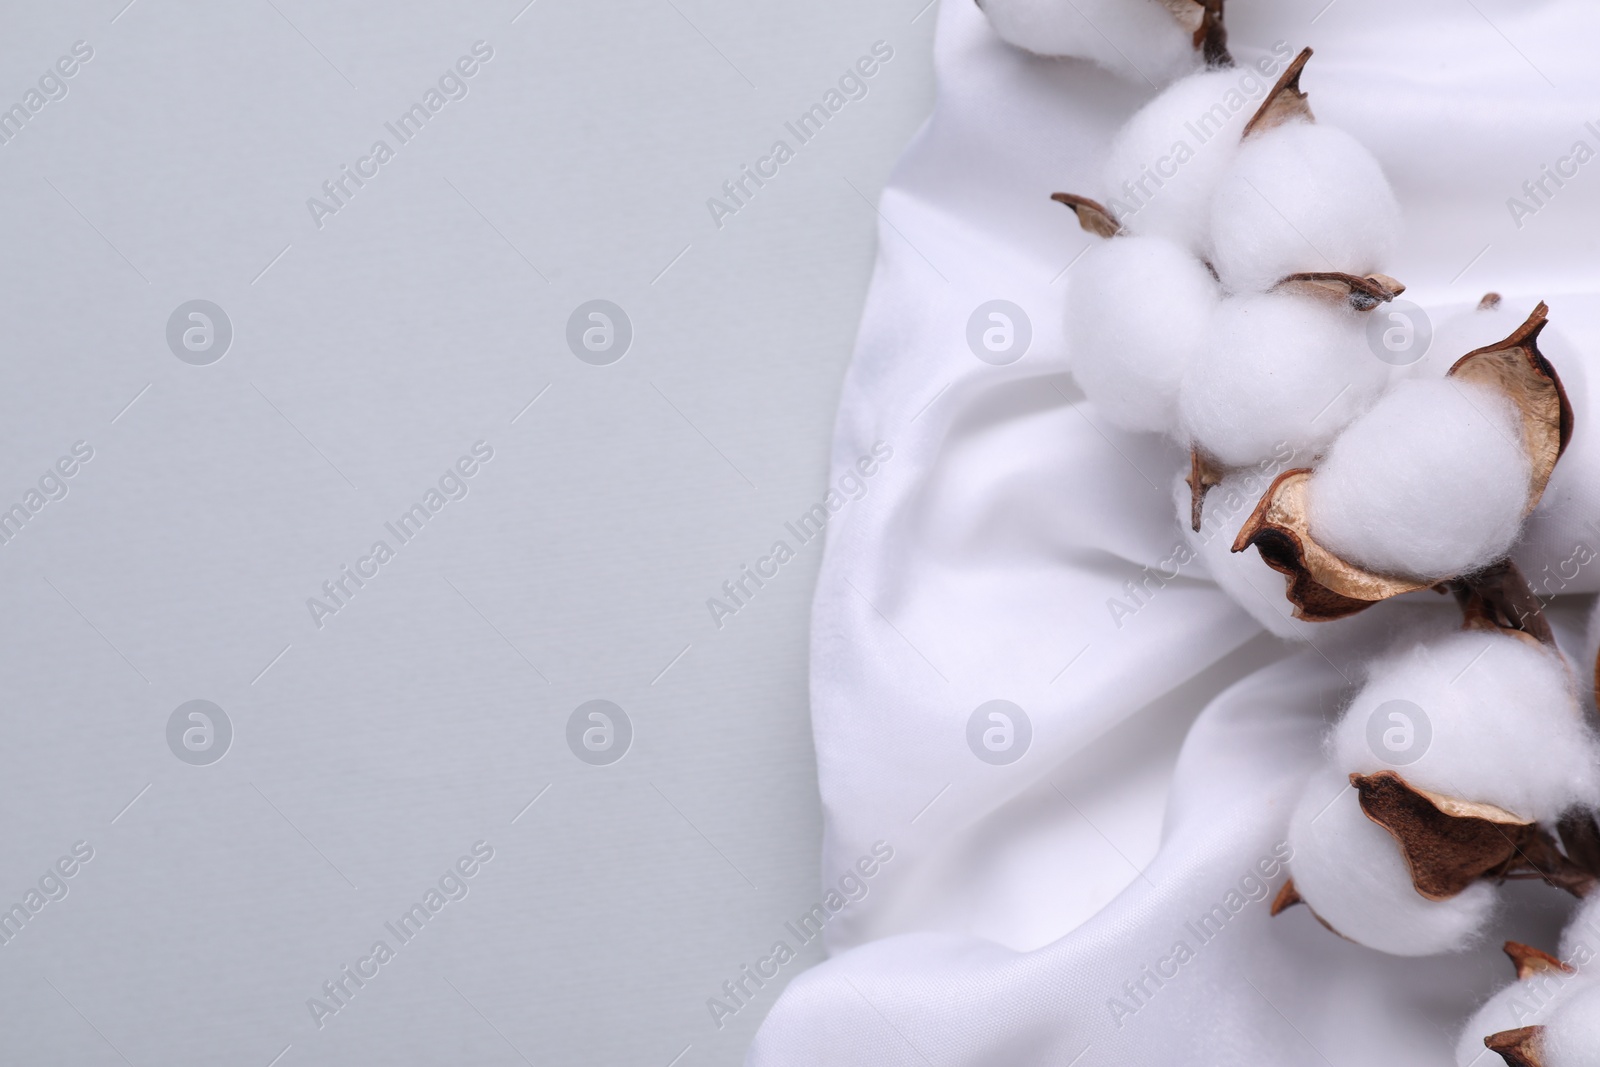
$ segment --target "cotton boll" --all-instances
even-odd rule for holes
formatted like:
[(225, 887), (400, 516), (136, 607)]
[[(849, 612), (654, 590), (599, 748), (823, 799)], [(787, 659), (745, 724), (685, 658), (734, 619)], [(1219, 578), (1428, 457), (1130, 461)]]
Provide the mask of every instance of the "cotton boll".
[[(1539, 348), (1558, 373), (1574, 412), (1572, 435), (1535, 510), (1527, 518), (1511, 555), (1539, 597), (1600, 592), (1600, 422), (1600, 397), (1593, 395), (1600, 377), (1589, 370), (1589, 358), (1552, 320), (1539, 335)], [(1474, 308), (1440, 318), (1434, 325), (1432, 343), (1421, 361), (1395, 370), (1399, 377), (1441, 378), (1466, 353), (1500, 342), (1521, 326), (1537, 303), (1534, 298), (1503, 297), (1488, 308)], [(1386, 310), (1378, 307), (1370, 314), (1383, 315)]]
[(1524, 447), (1519, 413), (1508, 399), (1486, 385), (1451, 378), (1403, 382), (1348, 426), (1310, 479), (1307, 501), (1310, 534), (1320, 544), (1345, 559), (1381, 573), (1437, 580), (1476, 570), (1505, 556), (1519, 533), (1531, 488), (1531, 463)]
[(1383, 268), (1397, 243), (1400, 227), (1399, 206), (1376, 160), (1356, 139), (1340, 130), (1319, 124), (1290, 122), (1254, 135), (1240, 147), (1236, 160), (1216, 190), (1211, 209), (1212, 262), (1226, 288), (1234, 293), (1264, 291), (1289, 274), (1310, 271), (1338, 271), (1364, 276)]
[(1074, 377), (1089, 398), (1110, 423), (1127, 430), (1168, 432), (1175, 426), (1178, 389), (1185, 366), (1201, 343), (1218, 300), (1216, 283), (1202, 264), (1182, 248), (1161, 238), (1121, 236), (1094, 245), (1077, 267), (1067, 298), (1067, 324)]
[(1196, 69), (1202, 63), (1191, 33), (1184, 30), (1174, 15), (1155, 0), (981, 0), (980, 5), (998, 35), (1010, 44), (1038, 55), (1087, 59), (1119, 75), (1142, 83), (1147, 79), (1162, 84)]
[(1569, 975), (1558, 973), (1546, 973), (1518, 981), (1494, 994), (1468, 1021), (1461, 1032), (1456, 1049), (1457, 1067), (1498, 1067), (1501, 1062), (1498, 1057), (1486, 1053), (1484, 1039), (1490, 1035), (1527, 1026), (1541, 1025), (1550, 1021), (1568, 1001), (1594, 984), (1589, 975)]
[(1317, 915), (1342, 935), (1368, 947), (1399, 956), (1421, 956), (1458, 951), (1469, 947), (1490, 917), (1498, 898), (1491, 885), (1479, 881), (1449, 900), (1434, 902), (1417, 893), (1394, 837), (1367, 817), (1345, 776), (1326, 767), (1310, 780), (1291, 819), (1287, 841), (1293, 850), (1289, 868), (1298, 892)]
[(1542, 1036), (1543, 1067), (1600, 1067), (1600, 983), (1592, 983), (1573, 995), (1551, 1017)]
[(1273, 455), (1281, 448), (1309, 454), (1322, 450), (1351, 419), (1371, 405), (1387, 383), (1387, 368), (1367, 347), (1359, 313), (1332, 302), (1301, 294), (1269, 293), (1222, 300), (1213, 316), (1211, 331), (1184, 374), (1179, 401), (1180, 426), (1187, 439), (1226, 465), (1245, 465)]
[(1344, 774), (1393, 770), (1414, 787), (1467, 801), (1494, 804), (1526, 820), (1553, 823), (1572, 805), (1600, 803), (1600, 745), (1587, 723), (1560, 654), (1528, 639), (1504, 633), (1473, 630), (1415, 643), (1374, 663), (1364, 685), (1333, 732), (1330, 745), (1334, 765)]
[(1113, 141), (1103, 173), (1109, 208), (1127, 230), (1140, 235), (1165, 237), (1203, 255), (1209, 246), (1208, 227), (1212, 194), (1239, 150), (1240, 132), (1267, 88), (1252, 72), (1232, 69), (1199, 73), (1175, 82), (1131, 117)]

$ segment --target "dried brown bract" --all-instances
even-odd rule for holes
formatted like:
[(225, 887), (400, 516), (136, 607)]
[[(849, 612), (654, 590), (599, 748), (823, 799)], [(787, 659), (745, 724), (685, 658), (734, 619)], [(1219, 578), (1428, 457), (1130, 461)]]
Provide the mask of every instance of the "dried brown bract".
[(1452, 898), (1485, 875), (1508, 871), (1537, 830), (1536, 825), (1494, 805), (1460, 800), (1416, 788), (1391, 770), (1369, 775), (1351, 775), (1364, 813), (1396, 838), (1418, 893), (1434, 902)]
[(1405, 291), (1405, 286), (1397, 280), (1387, 275), (1375, 274), (1363, 277), (1346, 273), (1345, 272), (1304, 272), (1292, 274), (1282, 279), (1276, 287), (1342, 303), (1357, 311), (1365, 312), (1393, 299)]
[(1315, 122), (1307, 96), (1299, 87), (1299, 80), (1304, 67), (1313, 53), (1311, 48), (1305, 47), (1284, 71), (1256, 112), (1246, 124), (1241, 134), (1242, 139), (1291, 121)]
[(1555, 647), (1554, 634), (1543, 612), (1543, 605), (1513, 561), (1505, 560), (1464, 579), (1451, 582), (1449, 586), (1461, 607), (1466, 629), (1511, 633), (1527, 637), (1547, 646)]
[(1514, 941), (1506, 941), (1502, 949), (1511, 960), (1516, 970), (1518, 980), (1525, 980), (1531, 977), (1550, 973), (1573, 974), (1576, 970), (1552, 955), (1534, 947)]
[[(1436, 902), (1452, 898), (1480, 879), (1500, 881), (1538, 879), (1580, 898), (1589, 894), (1600, 879), (1600, 867), (1595, 867), (1582, 837), (1558, 841), (1537, 824), (1495, 805), (1459, 799), (1418, 788), (1391, 770), (1368, 775), (1350, 775), (1364, 813), (1396, 839), (1418, 894)], [(1586, 813), (1563, 820), (1563, 828), (1594, 823)]]
[(1190, 489), (1191, 499), (1191, 527), (1194, 532), (1200, 532), (1202, 525), (1204, 500), (1208, 492), (1223, 480), (1225, 473), (1222, 467), (1196, 447), (1192, 447), (1190, 454), (1190, 471), (1184, 480)]
[(1540, 1048), (1543, 1028), (1539, 1026), (1530, 1026), (1494, 1034), (1484, 1039), (1485, 1046), (1490, 1050), (1498, 1053), (1509, 1067), (1543, 1067)]
[(1269, 915), (1274, 917), (1291, 907), (1304, 903), (1304, 899), (1299, 893), (1291, 877), (1284, 884), (1275, 898), (1269, 909)]
[(1162, 0), (1163, 5), (1176, 17), (1182, 27), (1192, 33), (1194, 48), (1201, 53), (1209, 67), (1230, 67), (1235, 64), (1227, 48), (1227, 35), (1223, 18), (1223, 0)]
[(1106, 207), (1095, 200), (1069, 193), (1059, 192), (1052, 194), (1051, 199), (1067, 206), (1074, 211), (1083, 230), (1104, 238), (1114, 237), (1121, 232), (1121, 226)]

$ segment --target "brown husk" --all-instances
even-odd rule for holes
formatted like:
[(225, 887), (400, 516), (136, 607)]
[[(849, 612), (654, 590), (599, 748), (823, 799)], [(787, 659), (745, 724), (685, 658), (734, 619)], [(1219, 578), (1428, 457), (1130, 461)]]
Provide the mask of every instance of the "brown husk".
[(1191, 447), (1190, 472), (1184, 480), (1191, 490), (1191, 527), (1194, 532), (1198, 532), (1202, 529), (1203, 505), (1207, 493), (1222, 481), (1224, 476), (1224, 470), (1210, 458), (1206, 456), (1196, 447)]
[(1269, 909), (1269, 915), (1274, 917), (1291, 907), (1305, 903), (1303, 898), (1299, 893), (1292, 878), (1284, 883)]
[(1552, 648), (1556, 645), (1553, 632), (1542, 610), (1543, 606), (1514, 562), (1504, 560), (1466, 578), (1448, 583), (1463, 612), (1464, 628), (1523, 635)]
[(1543, 1031), (1542, 1026), (1530, 1026), (1502, 1032), (1484, 1038), (1484, 1044), (1488, 1049), (1499, 1054), (1509, 1067), (1543, 1067), (1540, 1048)]
[(1540, 880), (1553, 887), (1561, 889), (1580, 899), (1589, 896), (1598, 881), (1596, 872), (1561, 851), (1555, 839), (1540, 827), (1521, 844), (1517, 858), (1513, 865), (1498, 876), (1508, 880)]
[(1405, 291), (1405, 286), (1389, 275), (1375, 274), (1363, 277), (1341, 272), (1301, 272), (1289, 275), (1279, 281), (1275, 287), (1336, 301), (1361, 312), (1370, 311), (1381, 303), (1389, 302)]
[(1083, 230), (1101, 237), (1108, 238), (1115, 236), (1121, 232), (1121, 226), (1106, 208), (1095, 200), (1069, 193), (1058, 192), (1051, 195), (1051, 199), (1067, 206), (1074, 211)]
[(1592, 891), (1600, 873), (1562, 851), (1555, 839), (1538, 825), (1492, 804), (1462, 800), (1414, 787), (1392, 770), (1369, 775), (1351, 774), (1350, 781), (1357, 789), (1364, 814), (1396, 838), (1418, 894), (1435, 901), (1450, 899), (1482, 877), (1498, 881), (1538, 879), (1582, 899)]
[(1255, 113), (1242, 129), (1241, 140), (1289, 121), (1315, 122), (1307, 96), (1299, 87), (1299, 79), (1304, 67), (1313, 53), (1311, 47), (1306, 47), (1291, 62)]
[(1522, 943), (1508, 940), (1504, 943), (1503, 950), (1511, 960), (1516, 970), (1518, 980), (1525, 980), (1533, 976), (1551, 973), (1573, 974), (1575, 969), (1561, 961), (1556, 957), (1544, 951)]
[(1369, 775), (1351, 774), (1350, 781), (1356, 787), (1364, 814), (1391, 834), (1399, 845), (1418, 893), (1434, 902), (1450, 899), (1487, 874), (1504, 872), (1511, 868), (1525, 845), (1538, 827), (1499, 807), (1437, 795), (1412, 786), (1392, 770)]

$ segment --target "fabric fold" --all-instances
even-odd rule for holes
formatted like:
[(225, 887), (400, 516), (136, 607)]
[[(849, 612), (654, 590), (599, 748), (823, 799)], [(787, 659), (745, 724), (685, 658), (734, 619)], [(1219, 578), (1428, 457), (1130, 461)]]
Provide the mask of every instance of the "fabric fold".
[[(1060, 316), (1077, 258), (1092, 240), (1049, 194), (1060, 189), (1093, 196), (1110, 135), (1152, 91), (1081, 63), (1031, 58), (999, 42), (972, 3), (943, 4), (936, 39), (937, 104), (881, 196), (880, 251), (835, 429), (832, 483), (871, 458), (870, 490), (832, 517), (813, 609), (811, 691), (829, 883), (880, 842), (894, 849), (865, 898), (832, 916), (824, 932), (833, 959), (796, 979), (777, 1002), (749, 1054), (750, 1064), (1017, 1064), (1450, 1062), (1455, 1028), (1506, 975), (1493, 947), (1454, 959), (1395, 960), (1338, 940), (1300, 908), (1269, 923), (1259, 884), (1279, 886), (1286, 821), (1357, 671), (1355, 651), (1376, 647), (1412, 614), (1452, 610), (1423, 593), (1343, 634), (1329, 629), (1242, 678), (1198, 715), (1172, 777), (1117, 791), (1137, 774), (1132, 758), (1089, 777), (1074, 762), (1154, 702), (1192, 712), (1209, 671), (1240, 670), (1274, 657), (1240, 653), (1262, 630), (1191, 561), (1179, 563), (1172, 488), (1187, 460), (1169, 441), (1112, 430), (1073, 385)], [(1267, 53), (1280, 40), (1317, 49), (1304, 81), (1319, 119), (1342, 126), (1374, 149), (1399, 193), (1408, 226), (1395, 272), (1431, 315), (1470, 305), (1486, 290), (1552, 306), (1552, 319), (1590, 361), (1600, 338), (1600, 269), (1585, 243), (1600, 225), (1600, 170), (1574, 178), (1517, 227), (1505, 203), (1542, 164), (1584, 136), (1598, 76), (1583, 50), (1600, 15), (1572, 1), (1489, 9), (1429, 1), (1403, 10), (1365, 0), (1294, 10), (1242, 1), (1228, 4), (1230, 43), (1241, 60)], [(1563, 903), (1517, 887), (1505, 920), (1526, 940), (1558, 921)], [(1219, 905), (1229, 916), (1212, 937), (1186, 931)], [(1081, 881), (1104, 890), (1053, 896), (1038, 886)]]

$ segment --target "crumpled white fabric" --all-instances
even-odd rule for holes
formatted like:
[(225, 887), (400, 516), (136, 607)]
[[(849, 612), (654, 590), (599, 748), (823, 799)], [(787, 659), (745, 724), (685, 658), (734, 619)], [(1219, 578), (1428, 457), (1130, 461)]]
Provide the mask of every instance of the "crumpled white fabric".
[[(1552, 945), (1567, 903), (1545, 887), (1518, 885), (1483, 947), (1463, 957), (1401, 961), (1340, 941), (1299, 908), (1272, 920), (1257, 889), (1285, 835), (1287, 818), (1358, 667), (1409, 614), (1452, 610), (1430, 592), (1368, 612), (1359, 626), (1311, 632), (1314, 648), (1269, 639), (1192, 564), (1114, 619), (1109, 601), (1133, 605), (1125, 584), (1169, 563), (1181, 541), (1170, 492), (1183, 458), (1170, 443), (1108, 429), (1071, 383), (1059, 316), (1073, 261), (1089, 240), (1050, 191), (1094, 194), (1109, 136), (1154, 91), (1079, 62), (1031, 58), (998, 42), (972, 2), (950, 0), (939, 13), (936, 108), (883, 192), (879, 258), (835, 432), (833, 485), (880, 447), (863, 495), (832, 514), (812, 622), (813, 725), (826, 830), (822, 876), (829, 886), (858, 869), (865, 895), (824, 918), (831, 959), (796, 978), (773, 1007), (748, 1055), (751, 1065), (1450, 1064), (1454, 1035), (1476, 1004), (1512, 976), (1497, 947), (1505, 937)], [(1579, 0), (1549, 3), (1341, 0), (1289, 5), (1230, 0), (1230, 45), (1241, 60), (1265, 53), (1279, 40), (1317, 50), (1303, 81), (1319, 119), (1352, 131), (1378, 155), (1401, 199), (1408, 230), (1392, 271), (1429, 310), (1470, 306), (1488, 288), (1529, 306), (1541, 298), (1587, 359), (1600, 349), (1600, 160), (1588, 163), (1518, 229), (1505, 202), (1581, 137), (1600, 148), (1600, 75), (1592, 58), (1600, 12)], [(977, 360), (966, 341), (968, 315), (993, 298), (1025, 308), (1034, 334), (1025, 357), (1004, 367)], [(969, 715), (997, 698), (1024, 708), (1033, 734), (1023, 757), (1007, 766), (980, 761), (966, 742)], [(1566, 528), (1522, 562), (1531, 570), (1567, 558)], [(1600, 590), (1600, 564), (1590, 564), (1549, 592)], [(1142, 831), (1166, 796), (1158, 849)], [(1170, 783), (1168, 746), (1187, 729)], [(858, 865), (881, 841), (893, 859)], [(1231, 682), (1191, 723), (1197, 704)]]

